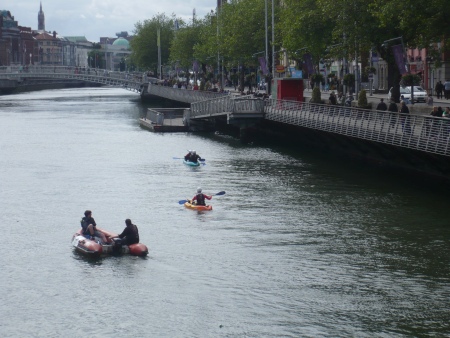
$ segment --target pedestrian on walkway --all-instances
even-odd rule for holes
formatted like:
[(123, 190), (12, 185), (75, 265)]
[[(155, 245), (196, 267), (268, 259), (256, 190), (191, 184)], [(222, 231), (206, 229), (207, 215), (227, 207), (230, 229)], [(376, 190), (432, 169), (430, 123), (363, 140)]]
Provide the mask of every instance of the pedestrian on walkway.
[(391, 128), (395, 127), (397, 120), (398, 107), (396, 103), (395, 103), (393, 99), (391, 99), (390, 102), (388, 109), (388, 110), (391, 114), (390, 115), (390, 128)]
[(426, 100), (427, 105), (430, 107), (434, 106), (433, 105), (433, 98), (431, 94), (429, 94)]
[(446, 82), (444, 84), (444, 95), (447, 100), (450, 98), (450, 80), (446, 80)]
[(409, 117), (410, 112), (405, 101), (401, 101), (400, 105), (401, 105), (400, 113), (402, 114), (401, 116), (402, 128), (403, 132), (410, 134), (411, 134), (411, 128), (409, 118), (410, 120), (410, 115)]
[(442, 99), (442, 94), (444, 86), (443, 85), (441, 81), (438, 81), (436, 84), (435, 88), (436, 94), (436, 98), (438, 99)]
[(376, 110), (379, 111), (386, 111), (388, 108), (382, 97), (380, 100), (380, 101), (377, 106)]

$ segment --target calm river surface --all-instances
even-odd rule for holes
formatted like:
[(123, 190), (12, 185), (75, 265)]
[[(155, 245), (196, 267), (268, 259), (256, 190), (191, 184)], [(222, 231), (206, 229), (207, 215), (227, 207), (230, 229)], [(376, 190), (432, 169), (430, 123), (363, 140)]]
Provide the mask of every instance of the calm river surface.
[[(136, 94), (119, 89), (85, 88), (34, 92), (0, 97), (0, 144), (1, 268), (0, 337), (111, 337), (115, 336), (162, 337), (450, 337), (450, 193), (374, 170), (329, 159), (320, 154), (271, 146), (243, 145), (233, 138), (219, 135), (157, 134), (139, 128), (138, 118), (146, 111)], [(125, 218), (130, 218), (139, 226), (141, 241), (151, 249), (148, 257), (107, 257), (93, 262), (73, 252), (70, 242), (85, 209), (91, 209), (99, 226), (117, 232), (123, 230)], [(198, 213), (179, 205), (178, 201), (192, 196), (198, 186), (211, 195), (225, 189), (226, 195), (212, 198), (213, 212)], [(182, 157), (188, 149), (196, 149), (208, 164), (198, 168), (187, 167), (172, 157)]]

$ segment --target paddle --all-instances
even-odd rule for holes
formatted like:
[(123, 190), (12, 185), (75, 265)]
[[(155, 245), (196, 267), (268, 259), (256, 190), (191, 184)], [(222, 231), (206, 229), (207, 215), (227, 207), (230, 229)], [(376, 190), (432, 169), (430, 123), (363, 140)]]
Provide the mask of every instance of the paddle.
[[(203, 158), (199, 159), (197, 160), (203, 162), (206, 160)], [(175, 159), (180, 159), (184, 160), (184, 158), (174, 157), (172, 158)]]
[[(222, 192), (219, 192), (211, 196), (218, 196), (223, 195), (227, 192), (224, 191), (220, 191)], [(177, 202), (180, 204), (180, 205), (185, 203), (189, 200), (181, 200)]]

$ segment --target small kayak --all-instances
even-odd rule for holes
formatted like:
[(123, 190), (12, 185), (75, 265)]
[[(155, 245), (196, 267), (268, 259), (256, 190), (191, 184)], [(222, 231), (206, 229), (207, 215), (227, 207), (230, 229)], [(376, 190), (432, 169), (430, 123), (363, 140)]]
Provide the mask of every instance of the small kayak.
[(183, 159), (183, 163), (189, 166), (200, 166), (200, 162), (192, 162), (184, 160)]
[(199, 205), (193, 204), (190, 203), (190, 200), (189, 200), (183, 204), (187, 208), (200, 211), (208, 211), (212, 210), (212, 206), (210, 205), (203, 206)]

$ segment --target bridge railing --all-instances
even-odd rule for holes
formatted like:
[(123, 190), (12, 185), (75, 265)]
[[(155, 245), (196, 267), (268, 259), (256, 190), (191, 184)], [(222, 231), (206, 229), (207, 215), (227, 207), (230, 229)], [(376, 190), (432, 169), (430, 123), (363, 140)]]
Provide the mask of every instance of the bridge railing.
[(427, 152), (443, 155), (450, 156), (450, 118), (441, 118), (429, 116), (375, 111), (352, 107), (315, 104), (293, 101), (269, 99), (266, 103), (265, 112), (265, 119), (274, 121), (348, 136)]
[(148, 89), (148, 93), (154, 95), (177, 101), (182, 102), (189, 103), (193, 103), (198, 101), (202, 101), (219, 97), (224, 97), (229, 96), (229, 93), (220, 93), (205, 91), (197, 91), (185, 89), (174, 88), (153, 83), (149, 83)]
[(234, 96), (227, 96), (201, 101), (191, 103), (191, 107), (190, 118), (201, 117), (205, 117), (219, 115), (225, 113), (264, 113), (264, 101), (261, 99), (255, 98), (251, 96), (242, 96), (238, 97)]
[(118, 72), (103, 70), (92, 68), (72, 67), (54, 66), (54, 67), (36, 65), (31, 67), (14, 66), (0, 67), (0, 79), (16, 79), (20, 85), (27, 84), (21, 80), (35, 78), (67, 79), (98, 83), (112, 86), (121, 87), (130, 90), (139, 92), (141, 91), (143, 82), (148, 81), (147, 77), (140, 74), (135, 74), (123, 72)]

